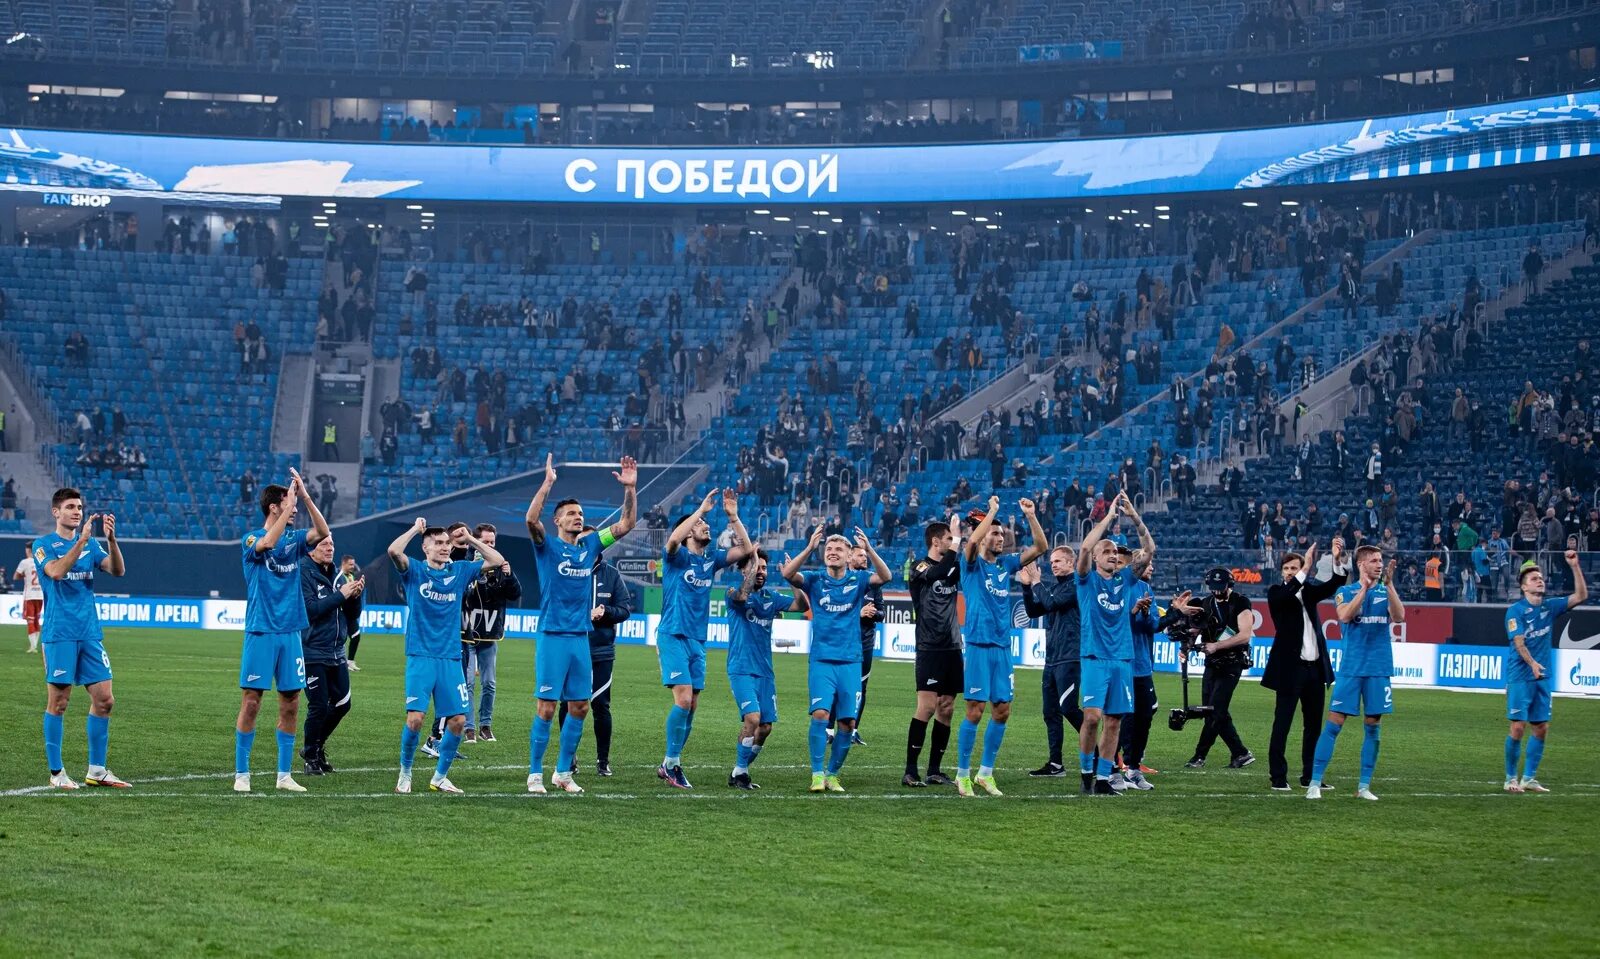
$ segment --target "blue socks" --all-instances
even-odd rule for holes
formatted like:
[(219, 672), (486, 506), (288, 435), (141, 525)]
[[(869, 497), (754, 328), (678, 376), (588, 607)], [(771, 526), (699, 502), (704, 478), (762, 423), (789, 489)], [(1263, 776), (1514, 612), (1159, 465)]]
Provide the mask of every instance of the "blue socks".
[(63, 770), (62, 750), (63, 730), (63, 716), (52, 714), (46, 711), (43, 716), (43, 730), (46, 758), (52, 774)]
[(277, 758), (277, 772), (279, 776), (286, 776), (290, 774), (292, 769), (292, 760), (294, 752), (295, 734), (276, 730)]
[(832, 754), (828, 769), (829, 775), (837, 775), (845, 762), (854, 737), (841, 728), (836, 730), (833, 740)]
[(556, 768), (557, 773), (571, 773), (582, 736), (585, 719), (569, 714), (561, 728), (560, 737), (560, 746)]
[(1510, 780), (1516, 778), (1521, 752), (1521, 741), (1508, 735), (1505, 741), (1505, 779)]
[(529, 775), (542, 775), (544, 761), (551, 735), (552, 720), (541, 717), (536, 714), (530, 729), (530, 744)]
[(1080, 774), (1093, 774), (1095, 770), (1094, 755), (1080, 751), (1078, 754)]
[(1332, 758), (1337, 737), (1342, 729), (1342, 725), (1331, 721), (1326, 721), (1322, 732), (1315, 747), (1313, 769), (1311, 780), (1313, 785), (1320, 784), (1323, 780), (1323, 775)]
[[(244, 732), (236, 730), (236, 760), (235, 769), (237, 774), (246, 774), (250, 773), (251, 755), (256, 734), (253, 730), (249, 732)], [(59, 759), (59, 718), (58, 720), (56, 745), (57, 753), (57, 759)]]
[(991, 718), (990, 722), (985, 731), (981, 763), (982, 768), (992, 769), (995, 764), (998, 752), (1002, 744), (1006, 728), (1006, 723), (996, 721)]
[(106, 763), (108, 747), (109, 723), (109, 716), (97, 716), (91, 713), (86, 718), (86, 732), (88, 751), (88, 765), (90, 769), (102, 769)]
[(1113, 761), (1102, 756), (1095, 760), (1096, 764), (1095, 773), (1097, 779), (1109, 779), (1114, 769)]
[(970, 770), (970, 762), (976, 739), (977, 724), (970, 720), (964, 718), (959, 725), (958, 734), (958, 748), (957, 757), (958, 775), (967, 775)]
[(692, 732), (695, 714), (695, 709), (685, 711), (686, 717), (684, 721), (683, 732), (683, 739), (680, 745), (680, 751), (686, 744), (689, 737)]
[(741, 737), (737, 746), (734, 775), (747, 772), (749, 767), (755, 760), (762, 750), (762, 746), (755, 743), (754, 737)]
[(1380, 747), (1380, 726), (1376, 724), (1364, 724), (1364, 738), (1361, 755), (1360, 776), (1359, 786), (1364, 789), (1370, 786)]
[(404, 725), (402, 731), (401, 739), (400, 764), (403, 771), (410, 772), (421, 737), (420, 730), (412, 730), (409, 725)]
[(441, 778), (446, 776), (458, 752), (459, 746), (463, 738), (462, 734), (451, 731), (447, 726), (441, 739), (439, 747), (439, 754), (436, 766), (435, 775)]
[(1545, 745), (1545, 739), (1533, 735), (1528, 741), (1525, 767), (1523, 777), (1530, 780), (1536, 778), (1537, 769), (1541, 761)]
[(674, 703), (669, 712), (666, 724), (666, 749), (665, 758), (676, 765), (688, 736), (691, 713)]
[(813, 775), (824, 773), (824, 764), (827, 746), (827, 728), (826, 721), (813, 718), (810, 723), (808, 735), (808, 744), (812, 771)]

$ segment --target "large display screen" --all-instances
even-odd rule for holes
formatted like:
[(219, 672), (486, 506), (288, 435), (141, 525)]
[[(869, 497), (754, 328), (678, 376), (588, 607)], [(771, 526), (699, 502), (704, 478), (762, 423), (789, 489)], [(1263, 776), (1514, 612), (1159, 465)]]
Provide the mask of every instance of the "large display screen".
[(1600, 124), (1600, 91), (1410, 115), (1270, 128), (1156, 136), (918, 146), (851, 146), (715, 148), (534, 147), (251, 140), (0, 128), (0, 188), (75, 188), (107, 191), (298, 197), (382, 197), (408, 200), (728, 205), (917, 203), (974, 200), (1044, 200), (1239, 190), (1278, 186), (1330, 184), (1491, 168), (1592, 156)]

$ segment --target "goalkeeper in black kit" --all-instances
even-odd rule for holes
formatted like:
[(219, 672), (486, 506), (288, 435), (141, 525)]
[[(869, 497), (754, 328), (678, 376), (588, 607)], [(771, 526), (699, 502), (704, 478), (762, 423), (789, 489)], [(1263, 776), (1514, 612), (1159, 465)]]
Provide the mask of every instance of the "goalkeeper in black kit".
[[(963, 664), (955, 606), (960, 590), (959, 555), (950, 525), (936, 521), (925, 529), (926, 555), (913, 564), (909, 581), (915, 627), (916, 708), (909, 727), (904, 786), (913, 787), (955, 784), (941, 769), (941, 761), (949, 743), (955, 698), (961, 692), (964, 680)], [(919, 760), (931, 719), (933, 726), (927, 778), (919, 776)]]

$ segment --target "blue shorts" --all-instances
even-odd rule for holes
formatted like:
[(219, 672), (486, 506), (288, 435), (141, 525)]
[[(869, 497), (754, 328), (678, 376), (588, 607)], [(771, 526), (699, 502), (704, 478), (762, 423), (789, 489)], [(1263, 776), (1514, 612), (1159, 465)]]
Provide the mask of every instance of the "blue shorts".
[(750, 713), (759, 713), (759, 722), (765, 724), (775, 723), (777, 719), (777, 702), (775, 681), (774, 677), (729, 673), (729, 681), (738, 713), (742, 717)]
[(43, 647), (46, 679), (48, 683), (60, 686), (80, 685), (85, 687), (113, 679), (109, 659), (100, 639), (86, 639), (80, 642), (71, 641), (44, 643)]
[(658, 636), (658, 653), (662, 686), (690, 685), (697, 692), (705, 689), (705, 649), (703, 643), (684, 637), (663, 634)]
[(1092, 708), (1101, 710), (1103, 714), (1117, 716), (1130, 714), (1134, 711), (1132, 666), (1131, 661), (1107, 659), (1083, 658), (1081, 662), (1081, 684), (1080, 707), (1085, 710)]
[(247, 631), (244, 635), (238, 686), (245, 689), (268, 690), (275, 684), (280, 693), (299, 691), (305, 687), (305, 667), (300, 632), (268, 633)]
[(1362, 715), (1373, 716), (1392, 713), (1392, 692), (1390, 676), (1340, 676), (1334, 681), (1328, 710), (1346, 715)]
[(808, 672), (809, 711), (825, 710), (833, 720), (854, 720), (858, 713), (862, 692), (861, 667), (859, 663), (839, 663), (810, 660)]
[(1014, 698), (1013, 681), (1013, 668), (1009, 646), (968, 645), (963, 651), (963, 670), (965, 699), (969, 701), (996, 703), (1009, 703)]
[(593, 692), (593, 670), (587, 634), (541, 633), (536, 640), (535, 678), (536, 698), (541, 700), (578, 702), (590, 700)]
[(1507, 720), (1545, 723), (1550, 721), (1552, 711), (1553, 681), (1547, 672), (1545, 679), (1539, 680), (1510, 681), (1507, 685)]
[(443, 719), (466, 714), (470, 708), (469, 694), (458, 658), (441, 659), (413, 656), (407, 658), (405, 672), (405, 708), (407, 712), (427, 713), (431, 699), (435, 715)]

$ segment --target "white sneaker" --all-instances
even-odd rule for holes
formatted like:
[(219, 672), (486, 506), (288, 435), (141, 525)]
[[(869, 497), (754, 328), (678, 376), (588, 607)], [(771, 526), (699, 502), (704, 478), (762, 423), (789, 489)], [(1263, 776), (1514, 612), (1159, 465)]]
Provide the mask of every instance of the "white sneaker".
[(1004, 795), (998, 787), (992, 776), (975, 775), (972, 780), (974, 786), (985, 791), (988, 795), (998, 797)]
[(420, 750), (425, 756), (436, 759), (439, 755), (436, 743), (437, 741), (430, 738), (424, 741), (420, 746)]
[(249, 793), (251, 790), (251, 775), (248, 773), (236, 773), (234, 778), (233, 791), (241, 793)]
[(580, 794), (584, 792), (583, 788), (575, 782), (571, 774), (556, 773), (553, 777), (552, 782), (553, 786), (569, 794)]
[(86, 774), (85, 785), (100, 787), (127, 789), (132, 785), (122, 780), (108, 769), (102, 767), (97, 770), (89, 770)]
[(1513, 776), (1505, 781), (1503, 788), (1506, 793), (1521, 793), (1525, 791), (1518, 777)]
[(1149, 791), (1155, 788), (1148, 780), (1143, 773), (1137, 770), (1133, 770), (1126, 774), (1125, 778), (1129, 785), (1138, 790), (1143, 791)]
[(1528, 777), (1523, 777), (1520, 782), (1521, 788), (1523, 792), (1543, 793), (1547, 793), (1551, 791), (1535, 779)]
[(78, 783), (73, 780), (63, 771), (52, 774), (49, 781), (49, 785), (54, 788), (66, 790), (75, 790), (80, 788)]
[(430, 781), (430, 790), (446, 793), (459, 795), (464, 794), (463, 790), (453, 784), (447, 777), (435, 775)]
[(546, 794), (547, 791), (544, 784), (542, 773), (530, 774), (527, 778), (527, 788), (528, 792), (536, 794)]
[(1371, 792), (1370, 788), (1358, 788), (1356, 795), (1358, 798), (1370, 801), (1378, 801), (1378, 797)]
[(306, 788), (299, 784), (288, 774), (278, 775), (276, 785), (276, 789), (291, 792), (306, 792)]
[(396, 793), (405, 794), (411, 793), (412, 789), (412, 775), (409, 770), (400, 772), (395, 790)]
[(1312, 784), (1306, 788), (1306, 799), (1317, 800), (1322, 799), (1322, 787), (1318, 784)]

